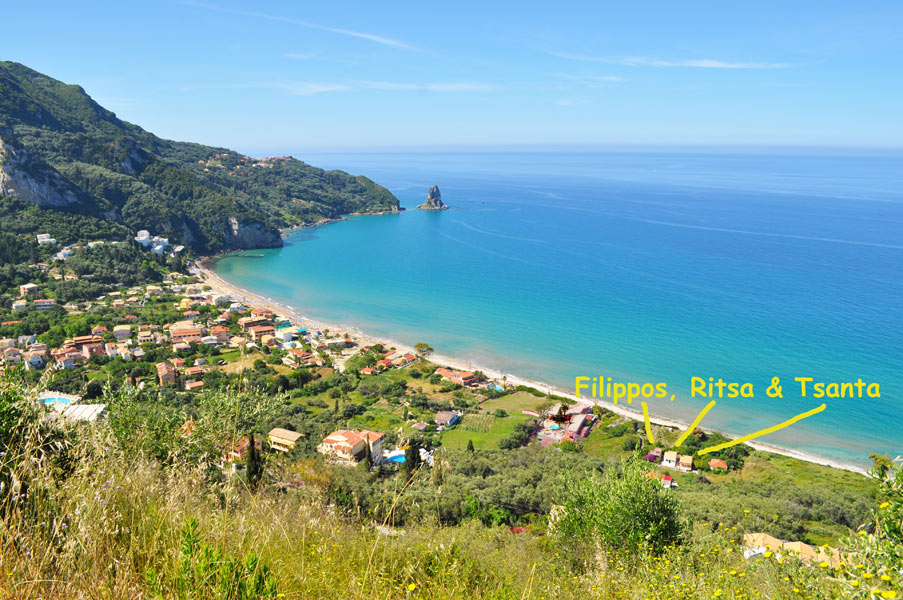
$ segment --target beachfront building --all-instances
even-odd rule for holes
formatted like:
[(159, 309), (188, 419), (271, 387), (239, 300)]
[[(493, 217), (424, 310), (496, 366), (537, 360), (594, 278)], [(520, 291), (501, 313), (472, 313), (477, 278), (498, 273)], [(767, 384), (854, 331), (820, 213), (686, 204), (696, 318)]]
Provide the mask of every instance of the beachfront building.
[(267, 325), (256, 325), (248, 328), (248, 331), (251, 335), (251, 339), (255, 342), (262, 341), (264, 336), (270, 336), (272, 337), (275, 331), (274, 327)]
[(382, 453), (383, 433), (364, 430), (337, 430), (325, 438), (321, 444), (317, 447), (317, 451), (324, 455), (326, 459), (340, 464), (353, 466), (358, 464), (366, 458), (368, 445), (369, 445), (371, 458), (375, 462), (381, 459)]
[(283, 428), (273, 428), (268, 435), (268, 443), (273, 450), (283, 452), (288, 452), (294, 449), (297, 442), (303, 435), (297, 432), (288, 430)]
[(678, 470), (686, 472), (691, 472), (693, 469), (693, 459), (692, 455), (679, 455), (677, 466)]
[(246, 332), (252, 327), (257, 326), (267, 325), (270, 321), (268, 319), (260, 316), (253, 316), (249, 317), (243, 317), (239, 318), (237, 322), (240, 329)]
[(413, 363), (416, 359), (415, 355), (411, 353), (407, 353), (403, 355), (396, 358), (392, 361), (393, 366), (397, 368), (404, 368), (408, 366)]
[(709, 469), (716, 472), (727, 472), (729, 469), (729, 467), (725, 460), (719, 459), (711, 459), (708, 463)]
[(458, 371), (446, 368), (439, 368), (434, 373), (440, 375), (442, 379), (463, 386), (468, 386), (472, 385), (476, 382), (474, 374), (472, 372)]
[(663, 457), (662, 466), (669, 468), (677, 468), (678, 454), (676, 451), (665, 451)]

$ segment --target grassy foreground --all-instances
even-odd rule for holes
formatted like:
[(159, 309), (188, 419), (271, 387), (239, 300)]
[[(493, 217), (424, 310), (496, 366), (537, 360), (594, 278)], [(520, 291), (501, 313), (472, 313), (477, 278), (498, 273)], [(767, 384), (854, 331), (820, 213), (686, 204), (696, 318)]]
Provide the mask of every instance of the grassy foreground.
[[(0, 391), (0, 514), (0, 598), (328, 598), (439, 598), (817, 598), (872, 597), (895, 598), (900, 585), (899, 522), (903, 522), (902, 479), (886, 480), (885, 501), (876, 510), (874, 523), (858, 537), (857, 558), (839, 569), (805, 564), (788, 556), (744, 560), (740, 546), (743, 530), (712, 522), (674, 523), (666, 545), (634, 534), (642, 548), (623, 547), (604, 535), (606, 528), (624, 526), (624, 514), (644, 532), (644, 520), (657, 517), (640, 503), (680, 513), (675, 498), (646, 478), (630, 479), (630, 469), (606, 471), (597, 482), (581, 482), (577, 494), (561, 501), (585, 507), (589, 528), (582, 518), (565, 518), (560, 527), (539, 525), (519, 533), (474, 522), (447, 528), (424, 522), (395, 532), (353, 514), (337, 512), (324, 502), (315, 465), (303, 484), (289, 489), (270, 484), (253, 493), (241, 477), (224, 478), (204, 460), (176, 452), (161, 461), (121, 444), (106, 425), (65, 429), (47, 422), (23, 389), (8, 385)], [(404, 494), (405, 477), (399, 476), (399, 495)]]

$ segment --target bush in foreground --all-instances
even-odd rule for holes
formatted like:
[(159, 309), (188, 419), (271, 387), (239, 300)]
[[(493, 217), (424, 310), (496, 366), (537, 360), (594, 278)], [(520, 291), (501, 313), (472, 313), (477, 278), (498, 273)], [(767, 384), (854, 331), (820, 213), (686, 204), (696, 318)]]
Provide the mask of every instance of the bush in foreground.
[[(26, 390), (6, 388), (0, 395), (0, 456), (2, 529), (0, 533), (0, 598), (325, 598), (448, 599), (457, 598), (534, 599), (647, 598), (843, 598), (853, 589), (834, 572), (787, 558), (743, 559), (740, 544), (743, 531), (709, 522), (683, 527), (674, 497), (645, 477), (635, 463), (608, 469), (601, 478), (577, 479), (563, 501), (566, 516), (551, 528), (566, 527), (582, 540), (579, 549), (560, 545), (541, 526), (519, 533), (474, 522), (447, 528), (420, 521), (402, 530), (386, 528), (355, 515), (343, 516), (323, 500), (314, 461), (304, 487), (281, 492), (265, 486), (253, 494), (240, 478), (211, 478), (209, 470), (194, 459), (174, 454), (162, 461), (155, 453), (121, 447), (108, 425), (68, 428), (48, 427)], [(881, 543), (891, 561), (896, 539), (887, 524)], [(569, 553), (582, 548), (591, 554), (577, 571)], [(893, 591), (892, 582), (882, 583), (884, 592)], [(898, 513), (880, 508), (888, 519)]]

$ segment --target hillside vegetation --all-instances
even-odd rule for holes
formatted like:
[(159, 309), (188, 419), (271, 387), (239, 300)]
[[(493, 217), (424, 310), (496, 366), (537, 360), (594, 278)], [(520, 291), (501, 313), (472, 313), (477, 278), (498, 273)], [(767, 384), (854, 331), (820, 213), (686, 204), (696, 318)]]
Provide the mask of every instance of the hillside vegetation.
[[(347, 598), (795, 598), (896, 597), (900, 587), (903, 498), (903, 477), (895, 466), (883, 465), (880, 501), (866, 525), (842, 544), (851, 553), (840, 568), (805, 563), (776, 553), (744, 560), (740, 542), (744, 529), (740, 515), (740, 526), (686, 519), (681, 501), (644, 475), (635, 461), (609, 464), (554, 486), (559, 516), (516, 530), (468, 519), (455, 526), (441, 526), (427, 515), (401, 528), (390, 528), (391, 512), (379, 521), (328, 500), (332, 477), (327, 466), (311, 460), (268, 460), (260, 484), (240, 474), (226, 477), (216, 466), (215, 440), (253, 419), (266, 399), (253, 394), (217, 393), (205, 399), (211, 410), (199, 416), (192, 436), (167, 435), (165, 452), (155, 455), (147, 450), (160, 447), (153, 415), (131, 414), (129, 423), (70, 426), (47, 420), (28, 389), (7, 381), (0, 392), (0, 509), (2, 513), (0, 594), (8, 598), (326, 598), (339, 594)], [(438, 467), (397, 471), (390, 507), (402, 499), (415, 481), (426, 480), (440, 493), (449, 487)], [(104, 398), (110, 405), (125, 406), (131, 398), (121, 393)]]
[[(133, 124), (125, 122), (90, 98), (80, 86), (65, 84), (15, 62), (0, 62), (0, 226), (20, 230), (13, 215), (26, 214), (30, 230), (50, 233), (64, 244), (84, 238), (82, 227), (116, 239), (143, 228), (204, 253), (236, 248), (281, 246), (278, 228), (315, 222), (354, 212), (398, 211), (398, 201), (388, 190), (361, 176), (356, 177), (340, 171), (324, 171), (287, 157), (255, 159), (227, 149), (162, 139)], [(25, 200), (41, 208), (37, 213), (2, 197)]]

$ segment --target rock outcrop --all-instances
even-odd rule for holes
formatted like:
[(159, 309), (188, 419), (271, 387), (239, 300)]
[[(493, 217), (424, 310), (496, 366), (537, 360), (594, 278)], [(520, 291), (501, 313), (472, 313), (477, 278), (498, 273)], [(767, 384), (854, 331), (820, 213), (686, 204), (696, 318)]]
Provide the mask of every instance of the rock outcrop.
[(227, 249), (240, 249), (271, 248), (283, 246), (283, 241), (279, 232), (258, 222), (241, 222), (233, 216), (228, 218), (229, 225), (224, 241)]
[(437, 185), (434, 185), (429, 191), (428, 196), (425, 202), (417, 207), (420, 210), (443, 210), (449, 207), (443, 203), (441, 198), (441, 194)]
[(64, 207), (75, 203), (79, 200), (68, 182), (54, 169), (42, 161), (34, 157), (25, 149), (13, 147), (0, 138), (0, 196), (18, 197), (43, 207)]

